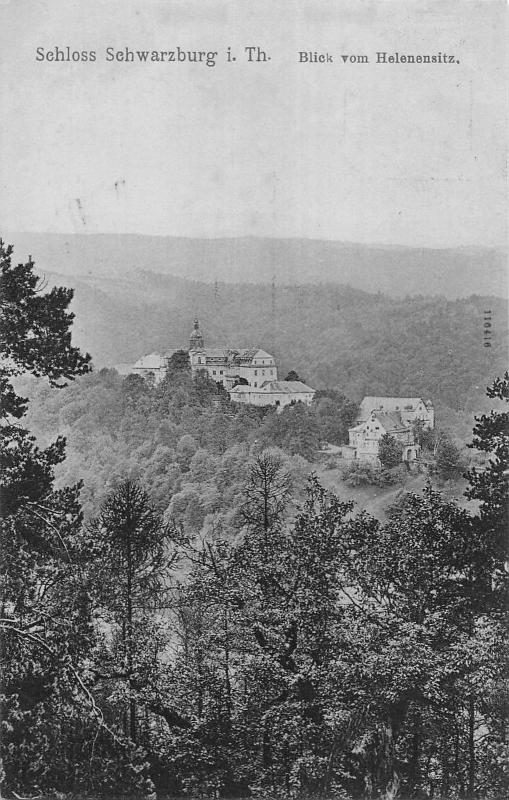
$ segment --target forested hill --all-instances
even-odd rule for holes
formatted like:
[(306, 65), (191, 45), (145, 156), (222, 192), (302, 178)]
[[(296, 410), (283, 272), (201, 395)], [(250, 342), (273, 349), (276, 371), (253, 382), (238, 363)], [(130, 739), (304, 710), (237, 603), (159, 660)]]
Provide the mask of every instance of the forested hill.
[(15, 246), (16, 252), (24, 259), (30, 252), (42, 269), (74, 276), (95, 274), (117, 278), (125, 276), (127, 272), (147, 268), (153, 272), (212, 283), (219, 281), (230, 283), (270, 283), (274, 280), (278, 284), (325, 283), (348, 284), (356, 288), (383, 292), (395, 297), (425, 293), (453, 298), (482, 293), (507, 297), (506, 253), (501, 249), (482, 247), (466, 247), (438, 249), (372, 245), (335, 241), (246, 237), (223, 239), (196, 239), (162, 236), (95, 234), (4, 233), (4, 238)]
[[(315, 388), (336, 388), (356, 401), (364, 394), (424, 395), (455, 409), (477, 410), (477, 401), (494, 375), (502, 374), (506, 364), (507, 318), (506, 302), (500, 298), (475, 296), (453, 300), (421, 296), (394, 298), (339, 285), (279, 286), (196, 282), (139, 270), (120, 279), (90, 276), (77, 279), (46, 273), (47, 285), (64, 284), (75, 287), (74, 313), (74, 339), (81, 348), (90, 351), (97, 367), (133, 361), (149, 352), (186, 348), (194, 317), (198, 315), (207, 346), (247, 347), (255, 344), (276, 355), (282, 376), (292, 368)], [(492, 348), (483, 347), (484, 310), (491, 310)]]

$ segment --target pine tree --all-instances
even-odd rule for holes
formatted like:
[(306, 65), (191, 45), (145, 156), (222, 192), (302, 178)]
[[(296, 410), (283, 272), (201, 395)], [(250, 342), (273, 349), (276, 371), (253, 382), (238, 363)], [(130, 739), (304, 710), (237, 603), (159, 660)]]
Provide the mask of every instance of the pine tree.
[(436, 446), (436, 464), (439, 476), (445, 480), (451, 479), (461, 474), (463, 468), (461, 459), (461, 455), (459, 450), (447, 434), (442, 433), (439, 437)]
[[(125, 480), (107, 496), (96, 519), (89, 524), (85, 546), (89, 553), (91, 574), (95, 585), (94, 593), (107, 621), (114, 625), (110, 649), (110, 668), (99, 672), (100, 680), (120, 680), (126, 688), (128, 714), (126, 718), (125, 732), (135, 744), (138, 739), (137, 697), (150, 683), (152, 673), (157, 673), (158, 635), (154, 621), (162, 605), (175, 556), (171, 546), (171, 528), (164, 523), (151, 504), (148, 496), (141, 486), (130, 480)], [(154, 658), (147, 660), (147, 647)]]
[[(469, 447), (480, 450), (489, 456), (488, 462), (484, 470), (472, 469), (467, 474), (470, 484), (466, 492), (467, 497), (480, 502), (480, 515), (484, 528), (491, 537), (493, 549), (499, 562), (497, 566), (501, 567), (502, 556), (509, 558), (509, 553), (505, 552), (507, 545), (507, 531), (509, 527), (509, 482), (508, 478), (509, 460), (509, 411), (496, 410), (487, 415), (477, 417), (473, 433), (474, 437)], [(487, 390), (488, 397), (505, 403), (509, 402), (509, 372), (506, 372), (503, 379), (496, 379)]]
[[(0, 590), (1, 622), (2, 693), (6, 760), (5, 767), (7, 784), (12, 788), (32, 788), (49, 773), (44, 759), (51, 760), (52, 737), (59, 735), (63, 710), (72, 705), (72, 695), (86, 712), (83, 724), (75, 718), (78, 727), (87, 726), (86, 715), (94, 716), (97, 709), (82, 681), (80, 665), (94, 639), (90, 618), (90, 598), (80, 570), (77, 542), (82, 519), (77, 486), (58, 491), (53, 489), (53, 468), (63, 460), (65, 443), (62, 437), (44, 451), (37, 447), (34, 439), (19, 423), (26, 411), (28, 400), (17, 395), (11, 378), (24, 373), (47, 377), (52, 386), (60, 386), (89, 370), (89, 358), (71, 345), (70, 327), (74, 316), (67, 311), (73, 291), (55, 288), (45, 295), (30, 258), (26, 264), (12, 265), (12, 248), (0, 244), (1, 274), (0, 279), (2, 362), (0, 369), (0, 385), (4, 418), (0, 433), (1, 499), (0, 536), (4, 571)], [(72, 767), (63, 759), (62, 781), (68, 780)]]
[(101, 786), (114, 792), (120, 787), (151, 789), (144, 776), (142, 754), (117, 735), (107, 723), (94, 691), (90, 657), (96, 644), (91, 591), (83, 548), (80, 484), (55, 491), (53, 469), (64, 459), (65, 441), (61, 436), (45, 450), (38, 448), (34, 439), (19, 423), (27, 410), (27, 400), (16, 393), (11, 378), (25, 374), (47, 378), (52, 387), (60, 388), (90, 370), (90, 358), (71, 345), (72, 314), (67, 311), (74, 292), (60, 287), (44, 293), (45, 286), (34, 273), (34, 262), (12, 265), (12, 248), (0, 244), (0, 279), (2, 362), (0, 369), (0, 386), (4, 417), (0, 432), (1, 498), (0, 543), (4, 570), (0, 587), (1, 685), (4, 784), (9, 792), (67, 791), (90, 786), (96, 770), (101, 774)]

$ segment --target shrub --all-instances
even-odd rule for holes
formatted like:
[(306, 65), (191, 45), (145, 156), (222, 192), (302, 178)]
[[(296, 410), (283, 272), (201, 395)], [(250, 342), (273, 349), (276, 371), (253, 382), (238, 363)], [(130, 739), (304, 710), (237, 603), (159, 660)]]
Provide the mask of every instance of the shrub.
[(388, 470), (376, 467), (367, 462), (354, 461), (342, 470), (342, 478), (345, 483), (350, 486), (375, 485), (381, 487), (391, 485), (396, 482), (396, 478)]

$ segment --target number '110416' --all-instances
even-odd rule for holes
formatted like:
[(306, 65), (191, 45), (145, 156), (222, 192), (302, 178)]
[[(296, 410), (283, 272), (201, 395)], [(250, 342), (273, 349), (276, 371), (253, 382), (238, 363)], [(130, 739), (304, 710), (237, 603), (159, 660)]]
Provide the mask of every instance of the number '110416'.
[(484, 346), (488, 348), (491, 347), (492, 332), (492, 314), (491, 310), (485, 310), (484, 313), (483, 334)]

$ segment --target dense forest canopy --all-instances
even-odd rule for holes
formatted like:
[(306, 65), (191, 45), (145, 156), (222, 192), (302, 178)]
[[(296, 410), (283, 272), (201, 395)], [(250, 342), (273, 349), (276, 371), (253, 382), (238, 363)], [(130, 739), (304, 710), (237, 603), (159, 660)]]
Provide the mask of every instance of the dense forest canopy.
[[(2, 427), (2, 511), (0, 531), (4, 567), (0, 587), (1, 616), (2, 788), (7, 797), (130, 797), (148, 800), (184, 797), (320, 800), (500, 799), (508, 794), (506, 554), (509, 374), (489, 382), (489, 402), (498, 408), (478, 417), (471, 442), (486, 462), (469, 469), (466, 508), (442, 496), (429, 482), (422, 492), (400, 491), (382, 521), (326, 490), (312, 471), (321, 441), (342, 442), (357, 411), (356, 398), (331, 387), (319, 393), (310, 409), (300, 404), (282, 410), (234, 407), (223, 389), (208, 379), (193, 379), (184, 360), (175, 359), (165, 380), (157, 387), (135, 375), (123, 378), (110, 368), (90, 373), (89, 359), (71, 345), (70, 291), (45, 292), (34, 277), (32, 262), (15, 267), (10, 249), (1, 246), (4, 362), (1, 387), (6, 413)], [(293, 361), (290, 367), (309, 378), (308, 369)]]
[(56, 473), (59, 487), (80, 480), (84, 483), (81, 496), (87, 514), (93, 511), (104, 491), (122, 476), (128, 476), (151, 487), (152, 500), (163, 512), (167, 507), (182, 521), (189, 512), (198, 531), (212, 514), (217, 525), (219, 516), (230, 515), (242, 493), (249, 458), (264, 448), (279, 448), (286, 462), (303, 475), (309, 472), (323, 442), (340, 443), (348, 440), (348, 428), (354, 421), (359, 407), (338, 392), (320, 392), (311, 409), (300, 404), (288, 407), (278, 414), (274, 409), (247, 407), (230, 403), (227, 393), (207, 378), (192, 379), (188, 365), (169, 371), (167, 378), (156, 388), (135, 374), (122, 379), (114, 370), (103, 369), (75, 382), (64, 391), (55, 394), (44, 383), (24, 384), (24, 392), (32, 397), (27, 421), (41, 442), (49, 443), (57, 431), (66, 435), (68, 456)]

